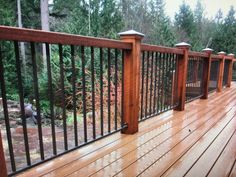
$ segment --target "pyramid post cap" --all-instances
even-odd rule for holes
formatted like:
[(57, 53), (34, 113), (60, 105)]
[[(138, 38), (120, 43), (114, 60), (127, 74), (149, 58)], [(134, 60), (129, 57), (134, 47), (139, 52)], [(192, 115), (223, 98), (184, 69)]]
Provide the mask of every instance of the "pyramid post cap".
[(135, 35), (143, 37), (146, 36), (142, 33), (138, 32), (134, 30), (128, 30), (128, 31), (117, 33), (121, 36), (126, 36)]
[(219, 52), (218, 51), (218, 55), (225, 55), (227, 54), (223, 51)]
[(212, 53), (214, 50), (210, 48), (206, 48), (202, 50), (203, 52)]
[(175, 44), (175, 47), (183, 47), (190, 48), (191, 46), (191, 45), (185, 42), (183, 42)]
[(232, 53), (231, 53), (227, 55), (233, 57), (236, 55)]

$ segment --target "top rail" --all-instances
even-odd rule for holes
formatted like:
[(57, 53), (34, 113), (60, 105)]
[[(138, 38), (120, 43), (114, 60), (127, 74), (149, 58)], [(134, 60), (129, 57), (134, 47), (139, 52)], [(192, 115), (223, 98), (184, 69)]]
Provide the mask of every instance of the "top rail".
[(208, 59), (206, 58), (208, 58), (208, 54), (207, 53), (197, 52), (193, 51), (189, 51), (189, 56), (192, 57), (200, 57)]
[(211, 55), (212, 59), (222, 59), (224, 58), (220, 55), (212, 55), (212, 57)]
[(2, 26), (0, 26), (0, 40), (12, 40), (26, 42), (32, 42), (47, 43), (54, 44), (75, 45), (92, 46), (97, 47), (112, 48), (125, 49), (129, 49), (129, 51), (132, 47), (131, 43), (122, 42), (117, 40), (113, 40), (101, 38), (87, 37), (79, 35), (75, 35), (63, 33), (55, 32), (51, 32), (39, 30), (21, 28)]
[(230, 56), (225, 56), (225, 59), (228, 60), (232, 60), (234, 59)]
[(144, 51), (153, 51), (167, 53), (171, 53), (183, 55), (184, 54), (183, 50), (175, 48), (166, 47), (154, 45), (142, 44), (141, 46), (141, 50)]

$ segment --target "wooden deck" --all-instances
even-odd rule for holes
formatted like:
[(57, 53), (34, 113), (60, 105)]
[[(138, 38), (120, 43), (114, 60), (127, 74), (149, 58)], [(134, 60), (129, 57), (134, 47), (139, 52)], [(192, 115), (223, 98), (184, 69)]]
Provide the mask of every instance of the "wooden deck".
[(236, 85), (234, 82), (231, 87), (224, 89), (222, 93), (212, 93), (207, 100), (196, 100), (187, 104), (185, 111), (180, 112), (170, 111), (141, 123), (139, 133), (132, 135), (123, 135), (119, 133), (110, 136), (80, 149), (72, 152), (27, 171), (18, 176), (28, 176), (56, 176), (54, 177), (67, 176), (73, 177), (82, 176), (141, 176), (191, 176), (195, 177), (210, 176), (215, 177), (220, 176), (236, 176)]

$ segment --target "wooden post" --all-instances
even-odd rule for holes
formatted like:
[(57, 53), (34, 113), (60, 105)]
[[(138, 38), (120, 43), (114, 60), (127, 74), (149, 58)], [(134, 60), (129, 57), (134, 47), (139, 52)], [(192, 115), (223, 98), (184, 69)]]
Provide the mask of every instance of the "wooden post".
[(132, 30), (124, 32), (118, 34), (120, 35), (122, 41), (132, 43), (132, 50), (125, 50), (124, 53), (124, 86), (123, 107), (123, 117), (124, 123), (128, 124), (127, 125), (127, 128), (123, 130), (122, 129), (122, 133), (127, 134), (133, 134), (137, 132), (138, 132), (138, 124), (139, 108), (140, 86), (140, 69), (141, 47), (141, 41), (144, 35), (133, 30)]
[(222, 91), (223, 77), (224, 73), (224, 69), (225, 57), (226, 53), (222, 51), (217, 54), (223, 57), (222, 58), (220, 61), (219, 68), (219, 72), (217, 86), (217, 92), (221, 92)]
[(208, 91), (210, 76), (211, 60), (211, 55), (213, 50), (209, 48), (207, 48), (203, 49), (204, 52), (208, 54), (208, 59), (204, 59), (203, 72), (203, 82), (202, 86), (203, 96), (202, 95), (201, 99), (207, 99), (208, 97)]
[(229, 54), (227, 55), (233, 58), (230, 60), (229, 69), (227, 83), (227, 87), (231, 87), (232, 76), (233, 70), (233, 62), (234, 54), (230, 53), (232, 54)]
[(4, 154), (4, 150), (2, 142), (1, 130), (0, 132), (0, 177), (7, 177), (7, 171), (5, 158)]
[(178, 48), (183, 50), (184, 52), (183, 57), (179, 58), (179, 59), (177, 62), (177, 76), (178, 80), (177, 81), (177, 92), (175, 98), (176, 99), (175, 102), (178, 102), (178, 106), (174, 110), (183, 111), (185, 107), (186, 89), (186, 82), (187, 74), (188, 56), (189, 48), (192, 46), (184, 42), (174, 45)]

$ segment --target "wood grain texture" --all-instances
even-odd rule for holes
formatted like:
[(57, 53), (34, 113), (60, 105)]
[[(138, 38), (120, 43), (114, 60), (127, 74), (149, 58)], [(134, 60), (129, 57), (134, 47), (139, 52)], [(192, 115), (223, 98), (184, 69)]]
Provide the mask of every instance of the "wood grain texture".
[(236, 160), (235, 158), (234, 164), (231, 170), (229, 177), (235, 177), (236, 175)]
[(209, 57), (207, 53), (201, 52), (189, 51), (189, 57), (202, 57), (204, 59), (208, 60)]
[(203, 84), (202, 82), (203, 96), (200, 98), (204, 99), (207, 99), (208, 97), (208, 90), (210, 77), (211, 61), (211, 54), (208, 54), (208, 58), (207, 59), (203, 61)]
[(175, 98), (175, 102), (178, 102), (178, 106), (174, 108), (176, 109), (174, 110), (183, 111), (185, 107), (186, 88), (187, 70), (188, 60), (188, 56), (189, 48), (181, 48), (184, 52), (183, 56), (179, 57), (177, 63), (177, 73), (176, 71), (177, 77), (177, 90), (175, 94), (176, 94)]
[(217, 91), (220, 92), (222, 91), (222, 85), (224, 72), (224, 68), (225, 60), (223, 59), (224, 60), (220, 60), (219, 67), (219, 72), (217, 84)]
[(122, 130), (122, 133), (129, 134), (133, 134), (137, 132), (138, 132), (138, 123), (139, 109), (140, 79), (140, 69), (141, 47), (141, 42), (142, 36), (133, 35), (127, 36), (121, 36), (121, 38), (122, 42), (132, 43), (132, 50), (125, 50), (124, 53), (124, 79), (123, 81), (124, 83), (123, 111), (123, 121), (127, 124), (127, 128)]
[(133, 46), (129, 43), (125, 43), (118, 40), (113, 40), (101, 38), (89, 37), (82, 36), (63, 33), (53, 32), (48, 32), (46, 31), (21, 28), (12, 27), (0, 26), (0, 39), (5, 40), (13, 40), (27, 42), (36, 42), (43, 43), (58, 44), (69, 45), (90, 46), (99, 47), (110, 48), (129, 49)]
[(227, 81), (227, 85), (225, 86), (230, 87), (231, 87), (232, 78), (233, 70), (233, 62), (232, 57), (229, 64), (229, 68)]
[(3, 146), (2, 142), (1, 131), (0, 132), (0, 177), (7, 177), (7, 169), (5, 159)]
[(182, 55), (184, 54), (183, 50), (180, 49), (167, 47), (155, 45), (143, 44), (141, 46), (141, 50), (144, 51), (151, 51), (165, 53), (170, 53)]
[[(104, 139), (100, 146), (98, 141), (94, 146), (89, 145), (88, 148), (89, 153), (86, 154), (86, 146), (83, 150), (85, 155), (80, 156), (81, 150), (79, 149), (66, 155), (52, 161), (30, 170), (18, 176), (58, 176), (56, 177), (65, 176), (75, 177), (86, 176), (137, 176), (176, 176), (180, 176), (194, 174), (212, 175), (217, 174), (235, 174), (235, 169), (233, 166), (235, 157), (235, 136), (234, 132), (236, 128), (236, 84), (233, 82), (231, 88), (225, 88), (221, 93), (216, 92), (209, 95), (209, 99), (205, 100), (200, 99), (186, 104), (185, 111), (173, 111), (167, 112), (161, 115), (140, 123), (139, 132), (132, 135), (124, 135), (117, 137), (118, 134), (108, 137), (109, 141)], [(225, 166), (224, 170), (217, 172)], [(110, 142), (114, 136), (114, 142)], [(224, 159), (228, 159), (227, 163)], [(101, 148), (97, 149), (98, 145)]]

